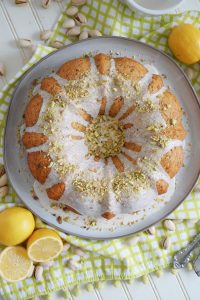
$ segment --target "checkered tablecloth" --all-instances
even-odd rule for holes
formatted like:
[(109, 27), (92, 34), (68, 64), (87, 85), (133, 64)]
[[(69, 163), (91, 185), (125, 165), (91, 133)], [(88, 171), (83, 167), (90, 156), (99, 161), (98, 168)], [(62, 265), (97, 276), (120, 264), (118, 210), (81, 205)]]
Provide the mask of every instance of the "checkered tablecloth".
[[(66, 264), (69, 257), (73, 257), (73, 247), (67, 252), (63, 252), (55, 262), (53, 267), (45, 269), (43, 280), (39, 282), (32, 278), (27, 279), (17, 283), (8, 283), (0, 278), (0, 295), (5, 299), (16, 299), (21, 300), (30, 298), (36, 295), (46, 294), (56, 290), (63, 289), (67, 290), (68, 286), (84, 282), (111, 279), (129, 279), (141, 276), (150, 272), (168, 267), (171, 265), (173, 254), (187, 243), (199, 230), (198, 222), (194, 224), (193, 219), (199, 219), (200, 217), (200, 182), (196, 189), (189, 195), (187, 199), (170, 217), (177, 219), (185, 219), (180, 223), (176, 223), (176, 232), (168, 232), (160, 223), (156, 227), (156, 233), (154, 237), (145, 233), (138, 234), (139, 238), (139, 242), (133, 246), (129, 245), (130, 238), (126, 238), (109, 241), (103, 241), (89, 240), (78, 238), (60, 233), (62, 238), (76, 247), (79, 247), (85, 251), (87, 256), (81, 264), (81, 270), (72, 271)], [(171, 54), (167, 46), (167, 38), (170, 28), (181, 22), (193, 23), (199, 26), (200, 12), (189, 12), (179, 15), (167, 15), (159, 17), (155, 17), (143, 16), (130, 11), (130, 9), (117, 0), (111, 1), (104, 1), (88, 0), (87, 6), (82, 7), (81, 11), (87, 15), (88, 21), (87, 29), (97, 28), (105, 35), (111, 35), (126, 36), (132, 38), (138, 39), (166, 52), (166, 53)], [(0, 150), (0, 156), (3, 160), (2, 153), (3, 146), (2, 144), (3, 130), (5, 123), (5, 119), (11, 95), (20, 77), (28, 68), (42, 57), (53, 50), (51, 47), (39, 46), (29, 63), (24, 66), (10, 83), (0, 92), (0, 135), (1, 139)], [(59, 40), (66, 44), (71, 42), (65, 34), (62, 24), (67, 17), (64, 11), (54, 29), (54, 33), (50, 41)], [(0, 205), (0, 211), (11, 206), (21, 204), (10, 187), (9, 195), (2, 199)], [(194, 77), (192, 83), (199, 95), (200, 93), (200, 74), (199, 65), (197, 64), (189, 67), (194, 71)], [(160, 242), (166, 235), (170, 235), (172, 246), (167, 250), (160, 248)], [(45, 226), (41, 221), (37, 220), (37, 227), (41, 227)], [(184, 69), (188, 67), (182, 65)]]

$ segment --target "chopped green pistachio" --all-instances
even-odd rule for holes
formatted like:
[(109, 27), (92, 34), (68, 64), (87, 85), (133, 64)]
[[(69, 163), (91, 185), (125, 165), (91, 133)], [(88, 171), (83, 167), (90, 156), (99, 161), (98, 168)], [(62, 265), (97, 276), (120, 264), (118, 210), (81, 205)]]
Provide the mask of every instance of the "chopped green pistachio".
[(123, 126), (120, 121), (109, 116), (99, 116), (92, 121), (86, 129), (85, 136), (85, 144), (87, 145), (89, 154), (99, 158), (107, 158), (116, 155), (120, 153), (125, 141), (125, 134)]
[(151, 112), (155, 110), (155, 106), (151, 100), (149, 99), (145, 100), (145, 101), (141, 103), (136, 101), (136, 111), (139, 112), (143, 113), (146, 112)]
[(65, 86), (65, 90), (67, 95), (70, 100), (70, 101), (79, 98), (83, 98), (88, 96), (89, 94), (88, 89), (90, 88), (90, 84), (88, 79), (87, 81), (85, 77), (84, 77), (78, 81), (69, 81)]
[(154, 132), (158, 133), (156, 132), (160, 131), (163, 126), (161, 125), (163, 124), (152, 124), (146, 127), (148, 131)]
[(167, 144), (168, 140), (168, 138), (164, 136), (154, 135), (155, 136), (151, 136), (151, 144), (155, 145), (161, 148), (165, 148)]
[(75, 178), (72, 183), (74, 190), (80, 192), (84, 194), (82, 195), (87, 195), (95, 197), (95, 196), (100, 197), (102, 198), (105, 194), (106, 193), (108, 188), (107, 183), (105, 180), (88, 180), (80, 178)]
[(135, 192), (139, 192), (142, 188), (145, 188), (149, 186), (149, 182), (148, 179), (144, 173), (140, 170), (134, 170), (136, 171), (132, 171), (121, 174), (116, 174), (113, 180), (112, 181), (112, 186), (113, 190), (117, 197), (119, 201), (120, 199), (122, 194), (124, 194), (128, 196)]

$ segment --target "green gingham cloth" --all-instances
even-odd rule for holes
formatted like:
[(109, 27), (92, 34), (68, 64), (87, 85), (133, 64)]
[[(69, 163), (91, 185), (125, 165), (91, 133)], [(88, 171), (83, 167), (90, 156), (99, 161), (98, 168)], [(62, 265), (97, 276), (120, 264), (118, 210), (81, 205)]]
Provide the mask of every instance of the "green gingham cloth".
[[(184, 221), (176, 224), (176, 232), (170, 232), (163, 228), (161, 223), (156, 226), (156, 234), (153, 236), (142, 233), (138, 234), (139, 242), (135, 245), (130, 245), (130, 238), (123, 238), (110, 241), (100, 241), (83, 239), (60, 233), (61, 238), (72, 245), (71, 249), (61, 254), (52, 267), (45, 267), (43, 280), (37, 281), (33, 278), (29, 278), (20, 282), (14, 283), (8, 283), (0, 278), (0, 295), (4, 299), (17, 299), (21, 300), (30, 298), (39, 295), (47, 294), (53, 291), (63, 289), (68, 293), (68, 287), (77, 284), (109, 279), (131, 279), (171, 266), (172, 260), (174, 253), (186, 245), (199, 231), (199, 224), (193, 221), (200, 218), (200, 181), (193, 191), (184, 202), (169, 218), (184, 219)], [(141, 40), (158, 48), (170, 54), (167, 44), (167, 37), (169, 33), (169, 29), (179, 23), (183, 22), (192, 23), (197, 25), (200, 18), (200, 13), (195, 11), (186, 13), (179, 15), (168, 15), (157, 17), (142, 16), (129, 10), (126, 6), (117, 1), (96, 1), (88, 0), (87, 6), (82, 7), (81, 10), (88, 18), (88, 28), (97, 28), (105, 35), (115, 35), (126, 36)], [(52, 48), (40, 45), (31, 60), (22, 68), (11, 82), (0, 92), (0, 143), (0, 156), (3, 161), (2, 139), (6, 115), (11, 95), (21, 75), (32, 65), (42, 57), (51, 52)], [(67, 261), (70, 257), (74, 257), (73, 250), (74, 247), (80, 247), (86, 254), (79, 270), (73, 271), (67, 266)], [(64, 11), (55, 28), (50, 42), (54, 40), (59, 40), (67, 44), (70, 42), (67, 38), (63, 29), (62, 24), (67, 17)], [(16, 205), (20, 205), (21, 203), (11, 188), (8, 195), (0, 201), (0, 210)], [(194, 71), (194, 76), (192, 82), (197, 92), (200, 93), (200, 77), (199, 64), (188, 67)], [(170, 236), (172, 246), (167, 250), (160, 248), (160, 242), (166, 235)], [(38, 218), (36, 222), (38, 228), (45, 226)]]

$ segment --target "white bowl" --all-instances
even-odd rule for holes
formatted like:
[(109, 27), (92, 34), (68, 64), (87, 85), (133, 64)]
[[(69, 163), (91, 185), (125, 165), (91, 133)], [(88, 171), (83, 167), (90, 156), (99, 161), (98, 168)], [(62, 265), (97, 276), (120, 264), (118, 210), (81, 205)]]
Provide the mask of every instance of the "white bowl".
[(122, 2), (126, 2), (128, 6), (132, 9), (135, 9), (141, 12), (152, 15), (160, 15), (165, 14), (181, 5), (184, 1), (185, 0), (126, 0)]

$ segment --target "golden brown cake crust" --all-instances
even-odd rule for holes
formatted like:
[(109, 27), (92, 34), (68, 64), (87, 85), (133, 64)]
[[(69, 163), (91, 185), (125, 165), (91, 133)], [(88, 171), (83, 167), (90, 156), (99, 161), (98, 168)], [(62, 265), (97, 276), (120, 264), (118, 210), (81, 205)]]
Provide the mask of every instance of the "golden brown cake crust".
[(46, 190), (48, 197), (53, 200), (57, 200), (56, 201), (60, 199), (62, 196), (65, 190), (65, 184), (62, 182), (60, 183), (55, 184)]
[(91, 65), (90, 66), (90, 61), (88, 57), (84, 57), (86, 58), (79, 58), (71, 60), (63, 64), (58, 71), (57, 74), (61, 77), (67, 80), (78, 80), (89, 72)]
[(24, 145), (27, 149), (38, 146), (44, 144), (48, 139), (46, 135), (45, 137), (45, 135), (41, 133), (31, 132), (25, 132), (22, 138), (22, 141)]
[(183, 115), (182, 109), (178, 101), (174, 95), (169, 91), (167, 90), (160, 96), (159, 101), (160, 111), (165, 121), (169, 124), (174, 120), (177, 122), (175, 123), (180, 123), (182, 119), (182, 115)]
[(113, 163), (118, 171), (121, 173), (122, 172), (124, 172), (124, 166), (122, 162), (121, 161), (118, 156), (113, 156), (112, 157), (111, 156)]
[(182, 124), (183, 123), (179, 123), (174, 126), (173, 125), (169, 126), (163, 130), (163, 134), (167, 137), (173, 139), (175, 139), (183, 141), (186, 137), (187, 133)]
[(153, 74), (152, 77), (152, 79), (150, 83), (149, 84), (148, 89), (151, 94), (153, 94), (159, 91), (163, 86), (163, 81), (161, 76), (156, 74)]
[(110, 108), (109, 112), (109, 116), (114, 117), (117, 115), (124, 103), (124, 101), (122, 97), (120, 96), (121, 97), (117, 97), (113, 102), (113, 103)]
[(43, 79), (42, 78), (41, 85), (41, 89), (45, 91), (54, 96), (60, 92), (61, 92), (62, 88), (61, 87), (55, 78), (51, 77), (47, 77)]
[(49, 166), (51, 161), (50, 157), (49, 156), (46, 152), (42, 151), (38, 151), (29, 153), (27, 159), (29, 168), (31, 172), (31, 173), (36, 180), (42, 184), (44, 184), (51, 170)]
[(167, 127), (163, 130), (163, 134), (167, 137), (173, 139), (184, 140), (186, 136), (187, 133), (182, 124), (182, 118), (183, 114), (182, 109), (177, 99), (171, 92), (167, 90), (162, 95), (159, 100), (160, 110), (161, 113), (167, 124)]
[(171, 178), (173, 178), (178, 172), (183, 165), (184, 155), (183, 147), (181, 146), (177, 146), (179, 147), (175, 147), (166, 153), (161, 159), (161, 164), (170, 177)]
[(160, 195), (166, 193), (168, 189), (169, 184), (165, 181), (165, 180), (161, 179), (157, 181), (156, 182), (156, 188), (159, 196)]
[(42, 106), (43, 100), (41, 96), (37, 94), (38, 95), (33, 96), (26, 107), (25, 114), (25, 124), (27, 127), (31, 127), (35, 125), (37, 123), (39, 116), (40, 111)]
[(95, 54), (94, 59), (95, 63), (98, 71), (99, 71), (99, 73), (103, 75), (107, 75), (109, 74), (111, 62), (110, 61), (111, 59), (109, 55), (103, 54), (101, 53), (96, 55)]
[(124, 77), (129, 80), (136, 81), (136, 82), (143, 78), (148, 71), (147, 70), (143, 65), (136, 61), (130, 58), (126, 57), (125, 57), (114, 58), (117, 71)]

